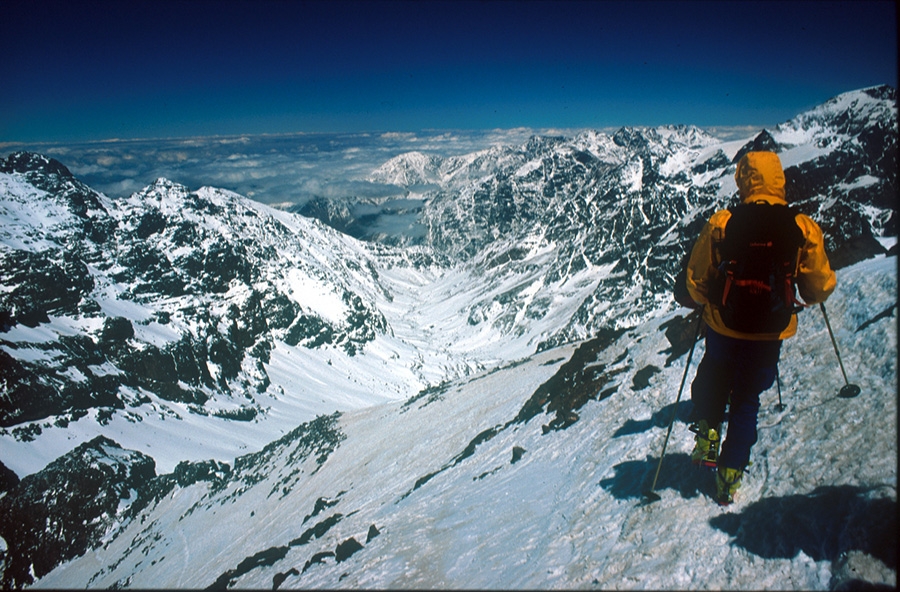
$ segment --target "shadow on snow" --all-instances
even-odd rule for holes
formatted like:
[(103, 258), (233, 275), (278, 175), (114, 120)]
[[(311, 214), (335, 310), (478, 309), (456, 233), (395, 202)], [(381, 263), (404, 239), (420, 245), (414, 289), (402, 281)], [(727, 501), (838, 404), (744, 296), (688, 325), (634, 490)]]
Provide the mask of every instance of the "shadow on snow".
[[(676, 403), (672, 403), (662, 408), (653, 414), (649, 419), (643, 420), (637, 420), (629, 419), (611, 436), (614, 438), (646, 432), (654, 428), (659, 428), (666, 429), (672, 418), (673, 409)], [(692, 402), (683, 400), (679, 403), (676, 415), (676, 419), (680, 422), (685, 424), (689, 424), (689, 417), (692, 407)]]
[[(689, 499), (704, 495), (712, 499), (714, 492), (714, 483), (708, 471), (691, 464), (690, 454), (678, 453), (676, 454), (667, 454), (658, 478), (655, 490), (671, 489), (677, 491), (682, 498)], [(653, 456), (641, 461), (627, 461), (614, 466), (615, 476), (601, 480), (598, 484), (618, 499), (641, 499), (651, 483), (659, 460)]]
[(750, 504), (739, 513), (727, 513), (710, 519), (710, 525), (734, 537), (731, 543), (765, 559), (783, 558), (792, 559), (802, 551), (815, 561), (836, 560), (845, 552), (858, 550), (877, 558), (890, 568), (896, 570), (897, 562), (897, 500), (867, 495), (872, 490), (849, 485), (819, 487), (810, 493), (763, 499)]
[[(816, 561), (836, 561), (848, 551), (860, 551), (878, 559), (891, 569), (896, 570), (898, 545), (897, 524), (897, 503), (895, 499), (870, 495), (874, 489), (848, 485), (819, 487), (810, 493), (762, 499), (749, 504), (738, 512), (724, 513), (709, 519), (710, 525), (732, 537), (731, 544), (765, 559), (794, 559), (801, 551)], [(673, 490), (686, 500), (703, 496), (712, 499), (714, 494), (714, 475), (692, 465), (688, 454), (680, 453), (667, 456), (657, 482), (656, 491)], [(649, 457), (642, 461), (628, 461), (615, 465), (615, 476), (600, 481), (599, 485), (618, 499), (641, 499), (651, 483), (659, 458)]]

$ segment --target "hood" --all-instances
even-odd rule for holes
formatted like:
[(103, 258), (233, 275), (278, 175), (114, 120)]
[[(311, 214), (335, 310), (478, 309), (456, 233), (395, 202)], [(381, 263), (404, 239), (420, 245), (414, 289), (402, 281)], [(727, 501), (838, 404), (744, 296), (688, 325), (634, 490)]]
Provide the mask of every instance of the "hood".
[(779, 157), (773, 152), (749, 152), (742, 157), (737, 166), (735, 176), (741, 200), (746, 202), (749, 198), (768, 196), (784, 201), (785, 197), (785, 177)]

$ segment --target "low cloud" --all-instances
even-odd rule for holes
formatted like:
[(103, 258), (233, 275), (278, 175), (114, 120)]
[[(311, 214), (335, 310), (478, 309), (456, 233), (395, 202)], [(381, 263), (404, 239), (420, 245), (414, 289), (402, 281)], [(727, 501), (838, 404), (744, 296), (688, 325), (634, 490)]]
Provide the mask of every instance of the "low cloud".
[[(124, 140), (71, 144), (4, 144), (7, 151), (28, 150), (56, 157), (85, 183), (113, 198), (131, 195), (162, 177), (194, 189), (204, 186), (222, 187), (271, 205), (302, 205), (314, 197), (362, 201), (405, 198), (405, 189), (396, 186), (371, 182), (368, 178), (375, 169), (397, 155), (412, 151), (447, 157), (471, 153), (499, 145), (516, 145), (524, 143), (533, 135), (561, 135), (572, 137), (585, 130), (516, 128), (475, 131), (447, 130), (426, 130), (418, 132), (389, 132), (381, 134), (301, 134), (212, 137), (154, 140)], [(754, 137), (762, 128), (755, 126), (705, 127), (709, 133), (724, 140)]]
[(713, 126), (701, 128), (711, 135), (721, 140), (726, 141), (745, 139), (751, 139), (760, 133), (767, 126), (760, 126), (747, 125), (743, 126)]
[(447, 156), (471, 152), (523, 135), (519, 130), (510, 135), (496, 130), (491, 132), (446, 132), (364, 134), (307, 134), (193, 138), (166, 140), (143, 140), (51, 145), (6, 145), (8, 151), (29, 150), (57, 157), (85, 183), (113, 198), (127, 196), (163, 177), (193, 189), (208, 185), (231, 190), (268, 204), (305, 203), (310, 197), (380, 199), (403, 196), (404, 190), (395, 186), (373, 183), (367, 179), (375, 169), (394, 156), (414, 150)]

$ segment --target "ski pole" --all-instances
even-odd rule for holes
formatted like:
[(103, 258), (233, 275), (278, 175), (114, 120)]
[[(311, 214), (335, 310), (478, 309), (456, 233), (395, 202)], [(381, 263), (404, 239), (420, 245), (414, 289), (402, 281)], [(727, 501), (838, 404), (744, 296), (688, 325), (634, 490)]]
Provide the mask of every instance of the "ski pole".
[(776, 379), (778, 396), (779, 402), (777, 406), (775, 410), (779, 412), (784, 411), (785, 407), (782, 401), (782, 393), (780, 375), (780, 373), (776, 365)]
[(673, 409), (672, 417), (669, 423), (667, 432), (653, 481), (650, 488), (644, 493), (648, 503), (654, 502), (661, 499), (659, 495), (654, 491), (656, 486), (662, 463), (677, 413), (677, 408), (680, 401), (693, 354), (702, 323), (702, 314), (698, 312), (698, 317), (695, 330), (678, 393)]
[(849, 383), (846, 372), (844, 368), (835, 337), (830, 324), (824, 303), (820, 303), (819, 305), (824, 317), (825, 323), (833, 345), (845, 383), (845, 386), (840, 389), (839, 396), (843, 398), (852, 398), (858, 396), (861, 391), (860, 387), (854, 384)]

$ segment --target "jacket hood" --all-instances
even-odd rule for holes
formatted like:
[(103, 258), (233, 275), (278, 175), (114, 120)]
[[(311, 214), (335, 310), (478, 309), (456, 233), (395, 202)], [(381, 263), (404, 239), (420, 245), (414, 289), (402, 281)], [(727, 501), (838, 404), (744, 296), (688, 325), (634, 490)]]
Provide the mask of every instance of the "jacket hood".
[(756, 196), (761, 197), (765, 196), (774, 197), (781, 201), (785, 200), (785, 177), (781, 163), (777, 154), (773, 152), (749, 152), (742, 157), (737, 166), (735, 176), (741, 200), (745, 201)]

